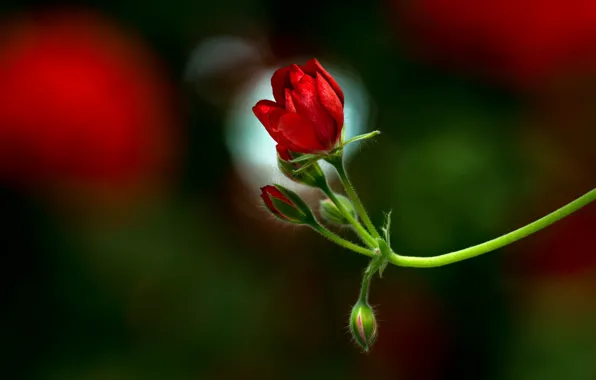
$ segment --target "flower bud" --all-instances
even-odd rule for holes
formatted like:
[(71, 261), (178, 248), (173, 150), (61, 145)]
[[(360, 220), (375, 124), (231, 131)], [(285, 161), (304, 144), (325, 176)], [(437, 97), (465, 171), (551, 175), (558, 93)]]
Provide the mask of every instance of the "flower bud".
[(378, 332), (376, 319), (372, 309), (366, 302), (359, 301), (353, 307), (350, 318), (350, 329), (354, 339), (362, 348), (366, 352), (368, 352), (375, 341), (377, 337), (377, 332)]
[(260, 100), (253, 108), (253, 112), (274, 140), (286, 146), (295, 152), (310, 154), (328, 154), (339, 146), (344, 124), (344, 94), (334, 78), (326, 71), (316, 59), (311, 59), (304, 65), (293, 64), (279, 69), (274, 73), (271, 79), (272, 90), (275, 101), (267, 100)]
[[(346, 225), (350, 224), (350, 223), (331, 200), (328, 198), (320, 201), (320, 213), (323, 218), (327, 221), (335, 224), (342, 225)], [(336, 194), (337, 199), (350, 214), (354, 219), (357, 219), (357, 215), (352, 203), (348, 198), (340, 194)]]
[(299, 173), (295, 173), (302, 165), (290, 162), (292, 160), (300, 155), (292, 154), (288, 148), (280, 144), (276, 144), (276, 148), (278, 156), (278, 166), (281, 172), (288, 178), (298, 183), (314, 187), (320, 187), (326, 180), (323, 172), (317, 162), (307, 168)]
[(268, 210), (275, 216), (284, 221), (296, 224), (309, 224), (314, 222), (314, 218), (308, 206), (297, 194), (279, 185), (274, 186), (268, 185), (261, 188), (261, 196)]

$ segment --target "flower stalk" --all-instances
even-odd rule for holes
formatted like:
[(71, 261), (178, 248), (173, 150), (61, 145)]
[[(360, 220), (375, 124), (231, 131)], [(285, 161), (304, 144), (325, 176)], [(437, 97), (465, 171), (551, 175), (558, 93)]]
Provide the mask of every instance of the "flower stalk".
[[(329, 198), (320, 203), (321, 216), (326, 222), (342, 226), (349, 225), (360, 239), (364, 246), (353, 243), (330, 231), (320, 224), (308, 205), (295, 193), (279, 185), (263, 187), (261, 195), (267, 209), (281, 221), (308, 226), (330, 241), (342, 247), (371, 258), (362, 279), (359, 296), (350, 316), (350, 328), (353, 338), (365, 352), (369, 351), (378, 334), (376, 318), (368, 300), (372, 279), (377, 272), (380, 278), (388, 264), (404, 267), (428, 268), (439, 267), (478, 256), (496, 250), (539, 231), (596, 200), (596, 188), (557, 210), (527, 225), (494, 239), (462, 250), (431, 257), (416, 257), (397, 254), (391, 249), (389, 212), (383, 226), (377, 231), (346, 172), (343, 151), (345, 145), (375, 137), (380, 133), (376, 131), (344, 140), (344, 94), (335, 80), (314, 58), (304, 65), (292, 65), (277, 70), (271, 79), (274, 100), (261, 100), (252, 108), (255, 114), (277, 144), (278, 167), (284, 175), (297, 183), (319, 189)], [(325, 160), (335, 168), (349, 199), (333, 192), (318, 163), (319, 160)]]
[[(377, 245), (374, 239), (368, 232), (352, 214), (347, 210), (343, 204), (337, 197), (335, 193), (330, 189), (329, 185), (326, 181), (320, 188), (323, 193), (331, 200), (346, 219), (352, 226), (359, 237), (365, 244), (371, 248), (376, 248)], [(358, 214), (358, 211), (355, 204), (354, 206)]]
[(342, 247), (360, 254), (371, 257), (375, 257), (376, 253), (373, 251), (353, 243), (331, 232), (321, 225), (317, 223), (309, 224), (309, 226), (324, 237)]
[(388, 260), (394, 265), (407, 267), (428, 268), (439, 267), (478, 256), (496, 250), (519, 240), (543, 229), (578, 210), (596, 200), (596, 189), (593, 189), (575, 200), (547, 215), (527, 225), (499, 237), (477, 245), (468, 248), (453, 252), (431, 257), (419, 257), (403, 256), (393, 253)]
[(336, 155), (326, 159), (336, 170), (344, 187), (360, 217), (370, 234), (375, 238), (379, 238), (380, 236), (369, 217), (352, 184), (346, 172), (343, 158), (343, 154), (341, 155)]

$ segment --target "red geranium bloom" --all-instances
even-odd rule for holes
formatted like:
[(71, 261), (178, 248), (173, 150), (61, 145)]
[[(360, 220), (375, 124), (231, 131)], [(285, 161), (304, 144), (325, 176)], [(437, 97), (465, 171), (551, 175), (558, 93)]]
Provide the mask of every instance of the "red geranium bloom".
[(21, 183), (75, 183), (121, 187), (159, 178), (163, 170), (169, 166), (174, 118), (171, 107), (171, 89), (154, 55), (147, 49), (142, 41), (122, 30), (98, 14), (82, 11), (56, 11), (47, 13), (33, 14), (3, 25), (0, 32), (4, 38), (0, 51), (0, 158), (0, 180)]
[(326, 153), (336, 147), (341, 137), (341, 133), (344, 121), (344, 96), (342, 90), (334, 79), (320, 64), (316, 59), (311, 59), (303, 66), (294, 64), (277, 70), (273, 75), (271, 81), (275, 102), (268, 100), (261, 100), (253, 107), (253, 111), (275, 141), (293, 151), (303, 153)]

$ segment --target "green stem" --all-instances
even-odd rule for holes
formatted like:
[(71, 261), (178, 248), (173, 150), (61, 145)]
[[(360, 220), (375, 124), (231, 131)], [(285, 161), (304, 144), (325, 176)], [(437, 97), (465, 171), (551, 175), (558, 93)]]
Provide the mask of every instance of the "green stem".
[(371, 248), (376, 248), (377, 246), (375, 241), (366, 230), (352, 215), (344, 206), (339, 200), (334, 193), (330, 188), (327, 182), (326, 182), (319, 187), (325, 194), (331, 200), (346, 219), (350, 222), (361, 239), (366, 244)]
[(357, 212), (362, 220), (368, 231), (374, 238), (380, 238), (380, 236), (376, 230), (370, 219), (351, 182), (347, 174), (343, 161), (343, 156), (338, 156), (337, 158), (327, 159), (328, 162), (335, 167), (344, 186), (349, 197), (354, 205)]
[(497, 249), (503, 247), (538, 231), (548, 226), (585, 206), (596, 199), (596, 189), (594, 189), (579, 198), (538, 220), (502, 236), (478, 245), (461, 250), (433, 257), (415, 257), (403, 256), (392, 253), (389, 259), (391, 263), (398, 266), (426, 268), (442, 266), (477, 256)]
[(374, 273), (369, 273), (368, 267), (366, 271), (365, 271), (361, 285), (361, 288), (358, 302), (365, 304), (368, 304), (368, 298), (370, 286), (371, 281)]
[(375, 257), (376, 253), (363, 247), (357, 245), (338, 236), (317, 223), (309, 226), (313, 229), (329, 240), (345, 248), (353, 251), (370, 257)]

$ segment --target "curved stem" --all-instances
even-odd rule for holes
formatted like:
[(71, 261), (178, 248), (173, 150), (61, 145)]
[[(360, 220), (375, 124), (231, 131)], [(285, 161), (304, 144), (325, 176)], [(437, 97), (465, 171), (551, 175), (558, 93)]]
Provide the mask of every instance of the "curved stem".
[(368, 297), (370, 288), (370, 284), (374, 273), (369, 273), (368, 268), (367, 269), (364, 274), (361, 285), (361, 288), (359, 296), (359, 302), (364, 304), (368, 304)]
[(367, 213), (354, 188), (349, 178), (345, 169), (342, 156), (339, 156), (338, 159), (329, 159), (327, 160), (330, 164), (334, 166), (337, 171), (349, 197), (353, 203), (356, 210), (362, 220), (368, 231), (374, 238), (380, 238), (380, 236), (376, 230)]
[(375, 257), (376, 255), (374, 252), (344, 239), (328, 230), (319, 224), (310, 225), (310, 227), (316, 231), (329, 240), (345, 248), (364, 255), (371, 257)]
[(352, 215), (344, 206), (339, 200), (334, 193), (330, 188), (326, 181), (320, 188), (325, 194), (331, 200), (346, 219), (351, 223), (355, 230), (355, 231), (363, 241), (366, 244), (371, 248), (376, 248), (377, 246), (375, 241), (366, 230)]
[(596, 199), (596, 188), (577, 199), (536, 221), (502, 236), (478, 245), (461, 250), (433, 257), (415, 257), (403, 256), (392, 253), (389, 258), (390, 262), (398, 266), (426, 268), (442, 266), (477, 256), (497, 249), (512, 243), (540, 230), (567, 216), (585, 206)]

